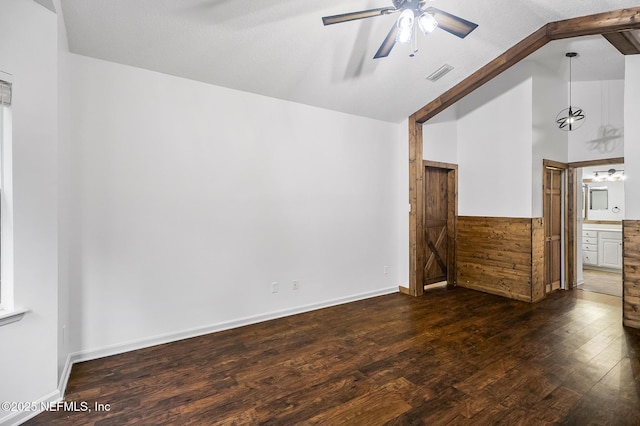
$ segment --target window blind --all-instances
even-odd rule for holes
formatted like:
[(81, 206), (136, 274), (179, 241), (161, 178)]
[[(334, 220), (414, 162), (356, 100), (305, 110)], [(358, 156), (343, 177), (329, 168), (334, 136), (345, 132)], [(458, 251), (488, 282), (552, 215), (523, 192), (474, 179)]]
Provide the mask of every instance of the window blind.
[(7, 105), (11, 105), (11, 84), (7, 82), (0, 80), (0, 104)]

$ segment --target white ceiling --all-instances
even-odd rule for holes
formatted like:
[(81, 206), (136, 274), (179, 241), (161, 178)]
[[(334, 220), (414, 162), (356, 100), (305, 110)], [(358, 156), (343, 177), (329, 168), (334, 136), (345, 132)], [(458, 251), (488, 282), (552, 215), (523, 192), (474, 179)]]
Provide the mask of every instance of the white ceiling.
[[(395, 21), (396, 14), (326, 26), (322, 26), (322, 16), (392, 5), (388, 0), (61, 0), (71, 52), (192, 79), (249, 92), (392, 122), (399, 122), (548, 22), (639, 5), (636, 0), (433, 0), (431, 5), (476, 23), (480, 26), (464, 40), (438, 29), (427, 37), (420, 36), (418, 54), (410, 59), (406, 45), (396, 45), (389, 57), (373, 60), (373, 55)], [(596, 46), (587, 48), (574, 39), (583, 62), (593, 53), (596, 64), (582, 67), (574, 61), (574, 80), (591, 79), (597, 68), (609, 68), (612, 62), (599, 56), (605, 52), (619, 62), (625, 60), (603, 39), (596, 36)], [(539, 60), (565, 62), (564, 54), (568, 47), (554, 43), (541, 52)], [(456, 68), (435, 84), (424, 78), (446, 62)], [(610, 77), (619, 78), (620, 66)]]
[(555, 41), (551, 42), (541, 49), (531, 55), (526, 59), (542, 64), (567, 80), (569, 73), (569, 59), (564, 55), (568, 52), (575, 52), (579, 55), (572, 59), (572, 81), (614, 80), (624, 79), (625, 58), (622, 54), (602, 36), (596, 35)]

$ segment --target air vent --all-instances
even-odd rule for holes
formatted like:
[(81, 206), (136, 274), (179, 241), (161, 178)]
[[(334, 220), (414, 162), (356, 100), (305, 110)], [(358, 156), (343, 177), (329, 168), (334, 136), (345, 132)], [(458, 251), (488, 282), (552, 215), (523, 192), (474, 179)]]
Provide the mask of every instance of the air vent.
[(426, 78), (428, 80), (434, 82), (438, 80), (443, 77), (443, 76), (455, 68), (450, 65), (446, 64), (442, 66)]

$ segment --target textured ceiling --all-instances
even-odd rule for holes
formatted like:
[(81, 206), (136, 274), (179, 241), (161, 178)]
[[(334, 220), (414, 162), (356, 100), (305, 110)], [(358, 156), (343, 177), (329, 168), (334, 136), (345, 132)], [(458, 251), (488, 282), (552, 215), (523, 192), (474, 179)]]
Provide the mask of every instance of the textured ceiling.
[(526, 59), (542, 64), (564, 78), (568, 79), (569, 71), (569, 59), (564, 55), (568, 52), (575, 52), (579, 55), (572, 59), (572, 81), (612, 80), (624, 79), (625, 58), (622, 54), (602, 36), (598, 35), (562, 40), (552, 41), (544, 47), (531, 55)]
[[(434, 0), (428, 4), (480, 24), (465, 40), (440, 30), (419, 39), (419, 52), (411, 59), (406, 45), (396, 45), (388, 58), (373, 60), (373, 56), (398, 16), (389, 15), (323, 27), (321, 17), (365, 9), (391, 6), (391, 0), (187, 0), (61, 0), (71, 52), (273, 97), (392, 122), (399, 122), (548, 22), (639, 5), (637, 0)], [(435, 84), (424, 78), (446, 62), (456, 68)], [(582, 79), (577, 61), (574, 65), (574, 79)], [(565, 59), (563, 46), (551, 58), (560, 54), (560, 61)], [(603, 40), (602, 49), (610, 49)]]

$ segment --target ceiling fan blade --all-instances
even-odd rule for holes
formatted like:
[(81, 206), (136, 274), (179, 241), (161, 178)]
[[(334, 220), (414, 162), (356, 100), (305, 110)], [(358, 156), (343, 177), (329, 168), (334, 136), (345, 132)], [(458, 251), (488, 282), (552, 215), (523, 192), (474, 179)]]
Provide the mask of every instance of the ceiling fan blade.
[(394, 22), (394, 24), (390, 31), (376, 53), (374, 59), (386, 57), (389, 55), (396, 42), (396, 36), (399, 30), (397, 25)]
[(382, 8), (372, 9), (337, 15), (323, 17), (322, 19), (325, 26), (328, 25), (350, 21), (383, 15), (397, 11), (397, 9), (392, 7), (386, 7)]
[(438, 23), (438, 27), (448, 32), (461, 38), (464, 38), (475, 29), (478, 25), (474, 23), (436, 8), (432, 7), (428, 7), (424, 11), (432, 14)]

